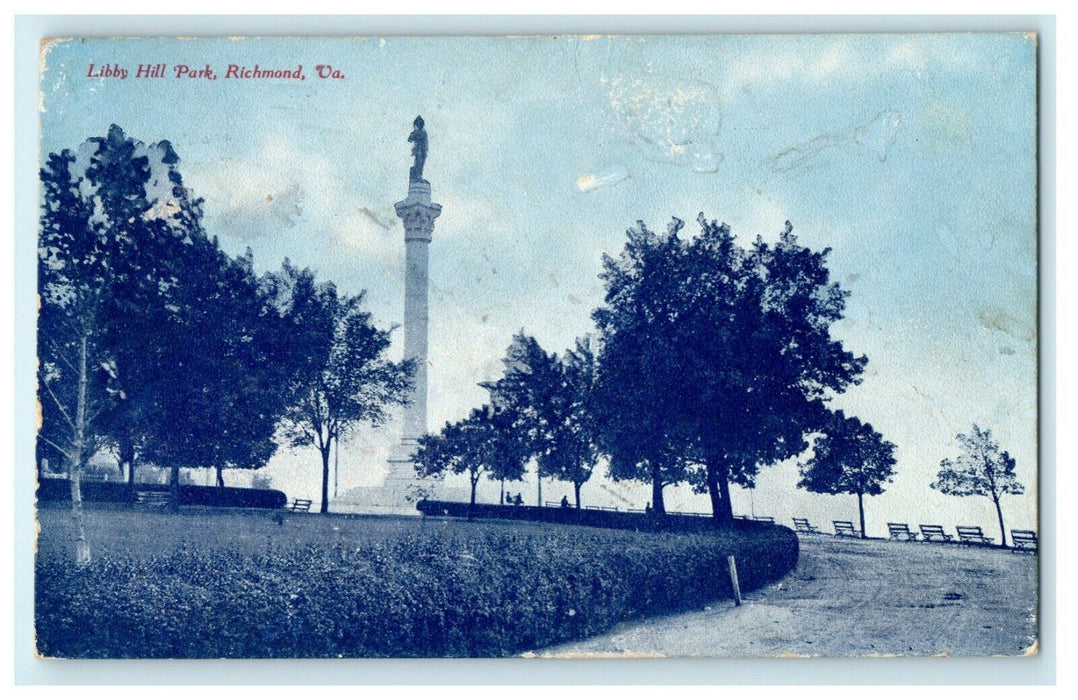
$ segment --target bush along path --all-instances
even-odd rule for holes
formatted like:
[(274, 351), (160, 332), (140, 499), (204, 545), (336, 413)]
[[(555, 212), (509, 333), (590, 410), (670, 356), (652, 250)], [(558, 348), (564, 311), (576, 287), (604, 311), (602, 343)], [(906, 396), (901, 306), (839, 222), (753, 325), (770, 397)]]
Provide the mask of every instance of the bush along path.
[(36, 569), (36, 619), (38, 652), (45, 657), (92, 658), (423, 657), (504, 657), (605, 632), (620, 622), (651, 615), (689, 610), (731, 595), (725, 555), (737, 554), (741, 586), (748, 591), (782, 577), (797, 564), (797, 539), (786, 529), (777, 527), (750, 538), (732, 531), (707, 534), (642, 533), (586, 528), (545, 527), (518, 531), (492, 531), (479, 524), (464, 533), (421, 532), (398, 540), (350, 548), (339, 545), (315, 545), (251, 556), (233, 552), (185, 552), (140, 559), (100, 558), (80, 570), (63, 561), (40, 557)]

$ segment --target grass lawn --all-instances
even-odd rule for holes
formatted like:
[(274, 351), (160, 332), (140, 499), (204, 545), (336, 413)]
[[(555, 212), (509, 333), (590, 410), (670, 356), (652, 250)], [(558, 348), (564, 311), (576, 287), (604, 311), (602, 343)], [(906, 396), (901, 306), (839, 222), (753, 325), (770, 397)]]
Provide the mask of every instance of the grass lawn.
[[(184, 549), (197, 552), (233, 551), (248, 554), (286, 551), (311, 545), (359, 545), (395, 540), (407, 535), (435, 528), (450, 533), (474, 528), (478, 524), (456, 521), (425, 521), (419, 517), (389, 516), (366, 516), (308, 513), (283, 513), (284, 523), (279, 525), (275, 518), (281, 511), (200, 507), (185, 507), (174, 513), (165, 508), (84, 503), (87, 536), (94, 554), (115, 558), (138, 558), (172, 553)], [(65, 503), (43, 503), (38, 508), (39, 537), (38, 550), (42, 557), (73, 559), (73, 526), (70, 505)], [(526, 529), (551, 526), (529, 523), (484, 523), (480, 527)]]

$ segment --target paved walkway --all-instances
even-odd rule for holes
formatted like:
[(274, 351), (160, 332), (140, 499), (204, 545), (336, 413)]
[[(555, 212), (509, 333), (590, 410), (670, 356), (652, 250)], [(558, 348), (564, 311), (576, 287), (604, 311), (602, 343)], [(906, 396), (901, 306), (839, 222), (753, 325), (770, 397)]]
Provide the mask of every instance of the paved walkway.
[(736, 656), (953, 655), (1019, 655), (1032, 652), (1036, 633), (1037, 557), (992, 549), (935, 544), (838, 539), (828, 536), (803, 536), (799, 567), (779, 583), (747, 595), (740, 608), (725, 600), (701, 611), (621, 625), (609, 634), (544, 650), (539, 656)]

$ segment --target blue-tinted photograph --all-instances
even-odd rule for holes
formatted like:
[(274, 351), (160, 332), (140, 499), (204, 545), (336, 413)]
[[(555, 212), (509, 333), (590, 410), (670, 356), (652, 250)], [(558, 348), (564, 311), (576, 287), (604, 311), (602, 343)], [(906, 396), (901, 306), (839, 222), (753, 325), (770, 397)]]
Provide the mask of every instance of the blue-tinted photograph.
[(1037, 35), (1015, 33), (275, 38), (57, 38), (40, 43), (36, 346), (37, 362), (35, 645), (44, 659), (491, 658), (1030, 656), (1038, 653)]

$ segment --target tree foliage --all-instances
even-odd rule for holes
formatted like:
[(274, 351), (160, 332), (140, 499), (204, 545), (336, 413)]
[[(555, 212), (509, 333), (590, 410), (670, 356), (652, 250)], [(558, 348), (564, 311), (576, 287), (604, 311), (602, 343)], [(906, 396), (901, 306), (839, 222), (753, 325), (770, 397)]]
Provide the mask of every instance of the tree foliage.
[[(215, 239), (188, 246), (175, 290), (169, 295), (172, 312), (163, 318), (141, 320), (135, 348), (125, 342), (124, 365), (134, 369), (134, 397), (144, 405), (132, 412), (143, 417), (139, 424), (157, 438), (146, 442), (144, 457), (154, 463), (171, 467), (175, 475), (181, 467), (216, 467), (218, 485), (223, 486), (223, 469), (261, 469), (275, 452), (274, 433), (285, 409), (286, 365), (279, 358), (279, 344), (286, 327), (271, 298), (255, 274), (251, 255), (234, 260), (221, 251)], [(152, 352), (146, 352), (155, 340), (163, 344)], [(147, 412), (145, 404), (154, 405), (155, 410)]]
[(591, 477), (599, 458), (599, 452), (593, 406), (597, 367), (595, 351), (589, 338), (579, 338), (574, 347), (566, 352), (559, 365), (562, 380), (554, 405), (555, 419), (550, 427), (547, 448), (539, 457), (545, 471), (556, 478), (573, 484), (576, 508), (581, 508), (580, 489)]
[(481, 385), (490, 391), (492, 406), (512, 427), (525, 453), (536, 461), (538, 478), (549, 477), (573, 483), (577, 507), (580, 507), (580, 489), (590, 478), (599, 457), (594, 419), (593, 398), (597, 368), (595, 353), (590, 339), (582, 338), (562, 357), (544, 350), (535, 338), (522, 332), (515, 335), (504, 358), (505, 372), (499, 380)]
[[(133, 482), (136, 459), (171, 468), (177, 484), (180, 467), (217, 467), (220, 484), (222, 468), (260, 468), (274, 452), (273, 431), (283, 409), (282, 384), (273, 356), (280, 318), (261, 291), (250, 256), (231, 259), (202, 228), (202, 202), (187, 189), (178, 168), (179, 158), (169, 141), (148, 145), (131, 138), (113, 124), (106, 137), (88, 139), (78, 150), (51, 154), (42, 170), (43, 209), (39, 247), (39, 276), (42, 302), (39, 320), (43, 416), (42, 443), (67, 454), (87, 457), (104, 446), (115, 450)], [(80, 387), (84, 392), (81, 450), (73, 450), (75, 439)], [(86, 381), (80, 381), (78, 354), (86, 346)]]
[(378, 426), (387, 421), (389, 408), (406, 404), (415, 368), (415, 360), (394, 363), (385, 356), (390, 345), (390, 331), (375, 328), (368, 313), (362, 309), (363, 293), (354, 296), (339, 293), (333, 283), (317, 283), (311, 270), (298, 270), (286, 260), (281, 272), (268, 278), (267, 283), (285, 322), (283, 346), (279, 350), (279, 359), (287, 369), (286, 387), (288, 404), (282, 425), (285, 436), (293, 447), (316, 446), (322, 458), (322, 512), (328, 512), (329, 457), (332, 447), (344, 433), (363, 424)]
[[(67, 150), (49, 155), (40, 173), (43, 194), (38, 253), (40, 308), (38, 328), (40, 404), (43, 410), (38, 452), (63, 454), (71, 480), (73, 509), (79, 540), (77, 560), (84, 565), (89, 559), (89, 548), (82, 533), (80, 476), (86, 459), (117, 436), (109, 428), (111, 413), (124, 411), (127, 405), (127, 369), (118, 362), (116, 343), (136, 338), (127, 328), (140, 318), (157, 317), (171, 308), (161, 302), (176, 285), (173, 274), (185, 246), (205, 239), (200, 226), (201, 202), (189, 195), (175, 166), (179, 161), (167, 140), (149, 146), (128, 137), (114, 124), (105, 137), (91, 138), (76, 151)], [(156, 302), (147, 308), (134, 308), (132, 298)]]
[(1017, 480), (1015, 459), (1007, 451), (1002, 450), (989, 429), (983, 429), (974, 423), (970, 432), (957, 434), (957, 439), (962, 451), (957, 459), (943, 458), (936, 480), (930, 486), (944, 494), (963, 497), (973, 495), (986, 496), (991, 499), (996, 510), (1001, 536), (1001, 546), (1006, 546), (1006, 535), (1000, 500), (1004, 494), (1017, 495), (1024, 493), (1024, 486)]
[(828, 397), (857, 382), (867, 358), (855, 356), (830, 336), (830, 325), (841, 318), (847, 293), (830, 281), (826, 263), (827, 250), (818, 253), (799, 245), (789, 223), (774, 245), (759, 238), (748, 248), (739, 247), (727, 226), (699, 215), (700, 233), (692, 238), (682, 238), (683, 222), (675, 218), (664, 235), (652, 232), (641, 222), (628, 231), (627, 244), (618, 258), (605, 257), (601, 276), (606, 286), (605, 305), (592, 314), (602, 335), (598, 386), (601, 439), (616, 474), (650, 473), (654, 491), (689, 476), (708, 491), (716, 519), (731, 520), (729, 482), (748, 484), (759, 467), (796, 456), (807, 449), (806, 435), (819, 427)]
[(821, 434), (815, 441), (811, 458), (801, 464), (801, 476), (798, 486), (814, 493), (857, 495), (861, 535), (866, 538), (863, 497), (883, 494), (885, 484), (893, 478), (895, 461), (895, 445), (887, 440), (868, 423), (864, 423), (854, 416), (847, 417), (842, 411), (835, 411), (828, 419)]
[(439, 433), (423, 435), (419, 440), (419, 447), (413, 458), (416, 472), (421, 477), (439, 476), (450, 473), (468, 475), (470, 486), (470, 504), (475, 505), (477, 484), (483, 475), (496, 480), (515, 480), (523, 475), (528, 457), (509, 414), (495, 410), (491, 405), (485, 405), (472, 411), (467, 418), (455, 423), (447, 423)]

